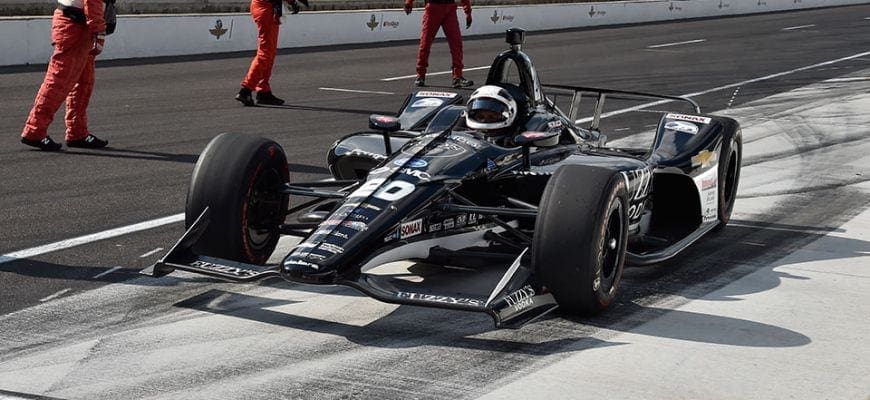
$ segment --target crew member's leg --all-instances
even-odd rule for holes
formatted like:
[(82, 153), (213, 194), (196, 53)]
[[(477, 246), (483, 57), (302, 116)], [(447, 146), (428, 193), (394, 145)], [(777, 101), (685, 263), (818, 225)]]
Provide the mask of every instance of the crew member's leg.
[(65, 141), (69, 147), (99, 148), (105, 147), (108, 143), (107, 140), (100, 139), (90, 133), (88, 129), (87, 114), (87, 109), (93, 90), (95, 79), (95, 56), (89, 54), (86, 62), (78, 81), (73, 88), (67, 97), (66, 104), (66, 125), (67, 127)]
[(21, 135), (23, 143), (46, 150), (58, 150), (61, 146), (47, 138), (47, 129), (64, 99), (77, 82), (86, 63), (92, 45), (93, 37), (84, 24), (79, 24), (62, 15), (62, 11), (56, 10), (52, 25), (52, 40), (55, 48), (50, 60), (44, 80), (37, 94), (32, 108)]
[[(418, 52), (416, 72), (418, 80), (425, 77), (428, 67), (428, 61), (430, 54), (432, 43), (436, 34), (440, 27), (444, 18), (447, 5), (427, 3), (425, 9), (423, 17), (420, 44)], [(425, 82), (420, 82), (419, 87)]]

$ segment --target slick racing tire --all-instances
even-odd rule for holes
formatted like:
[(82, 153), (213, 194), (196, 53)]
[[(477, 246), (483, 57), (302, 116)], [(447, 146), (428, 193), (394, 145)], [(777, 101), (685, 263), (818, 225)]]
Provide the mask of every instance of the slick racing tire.
[(718, 219), (720, 223), (716, 229), (722, 229), (729, 222), (737, 195), (737, 191), (738, 187), (742, 162), (742, 139), (741, 132), (738, 130), (732, 139), (724, 144), (720, 150), (718, 170)]
[(280, 145), (268, 139), (233, 133), (224, 133), (214, 138), (200, 156), (193, 173), (186, 203), (186, 226), (190, 227), (207, 206), (210, 210), (209, 224), (193, 248), (196, 254), (228, 259), (253, 264), (265, 264), (276, 246), (279, 236), (279, 227), (284, 221), (289, 199), (287, 195), (277, 193), (276, 189), (289, 180), (288, 163), (284, 152)]
[(615, 298), (624, 267), (628, 230), (628, 203), (626, 181), (620, 173), (605, 168), (573, 165), (560, 167), (546, 185), (539, 207), (531, 251), (532, 265), (544, 285), (553, 294), (561, 309), (575, 314), (592, 315), (605, 309)]

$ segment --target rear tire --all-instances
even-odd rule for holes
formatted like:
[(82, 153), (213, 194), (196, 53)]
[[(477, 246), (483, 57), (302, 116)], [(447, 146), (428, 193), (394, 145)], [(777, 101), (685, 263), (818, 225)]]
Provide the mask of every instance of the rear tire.
[(209, 224), (193, 248), (199, 254), (255, 264), (264, 264), (275, 249), (279, 236), (279, 226), (283, 223), (288, 205), (289, 197), (274, 190), (290, 180), (286, 156), (280, 145), (268, 139), (232, 133), (224, 133), (214, 138), (200, 156), (193, 173), (186, 203), (186, 226), (190, 227), (207, 206), (211, 210)]
[(628, 205), (626, 181), (620, 173), (604, 168), (572, 165), (559, 168), (550, 179), (544, 191), (539, 207), (532, 247), (532, 265), (545, 287), (552, 292), (560, 307), (570, 312), (587, 315), (595, 314), (608, 307), (616, 296), (624, 265), (628, 231), (627, 209)]
[(727, 146), (723, 145), (719, 155), (718, 188), (718, 219), (721, 224), (716, 228), (721, 229), (729, 222), (733, 209), (736, 198), (742, 162), (742, 139), (741, 132), (738, 130)]

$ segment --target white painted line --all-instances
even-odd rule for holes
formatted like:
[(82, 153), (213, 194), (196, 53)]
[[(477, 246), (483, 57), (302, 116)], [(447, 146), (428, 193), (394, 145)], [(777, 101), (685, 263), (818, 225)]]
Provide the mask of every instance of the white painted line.
[(754, 242), (752, 242), (744, 241), (740, 243), (753, 246), (756, 246), (763, 247), (767, 245), (765, 244)]
[(347, 89), (335, 88), (325, 87), (320, 87), (319, 90), (329, 91), (344, 92), (353, 93), (374, 94), (391, 95), (396, 94), (392, 92), (376, 91), (359, 90)]
[[(833, 64), (858, 58), (870, 55), (870, 51), (849, 56), (827, 61), (790, 70), (764, 76), (731, 84), (721, 86), (698, 92), (690, 93), (681, 95), (681, 97), (694, 97), (723, 90), (733, 88), (792, 74), (803, 71)], [(647, 108), (672, 102), (672, 100), (661, 100), (601, 114), (601, 118), (605, 118), (630, 112), (642, 110)], [(593, 117), (588, 117), (574, 121), (578, 124), (591, 121)]]
[(71, 288), (67, 288), (59, 291), (56, 293), (46, 297), (39, 300), (40, 302), (44, 302), (49, 301), (61, 296), (66, 293), (72, 290)]
[[(409, 75), (396, 77), (386, 78), (381, 79), (381, 81), (392, 81), (404, 79), (416, 78), (416, 74), (412, 75)], [(452, 74), (452, 70), (447, 71), (443, 71), (431, 73), (427, 73), (427, 76), (441, 75)], [(463, 71), (470, 71), (486, 69), (490, 68), (490, 66), (479, 66), (481, 67), (464, 68)]]
[(704, 42), (707, 40), (705, 39), (695, 39), (697, 40), (692, 40), (680, 42), (669, 43), (653, 45), (647, 46), (647, 48), (655, 48), (668, 47), (681, 45), (688, 44)]
[(833, 82), (831, 83), (846, 82), (865, 81), (870, 80), (870, 77), (852, 77), (848, 78), (835, 78), (826, 80), (823, 82)]
[(865, 17), (864, 20), (870, 20), (870, 17)]
[(91, 278), (94, 279), (98, 279), (109, 274), (118, 270), (122, 268), (123, 267), (117, 266), (108, 270), (96, 275)]
[(6, 254), (0, 255), (0, 264), (12, 261), (16, 259), (27, 258), (90, 243), (136, 232), (155, 228), (184, 220), (184, 214), (182, 213), (165, 217), (95, 233), (52, 243), (28, 249), (18, 251)]
[(783, 31), (797, 30), (798, 29), (807, 28), (817, 26), (814, 24), (810, 24), (806, 25), (794, 26), (792, 27), (782, 28)]
[(149, 256), (159, 252), (164, 249), (161, 247), (159, 247), (155, 249), (145, 253), (140, 256), (140, 258), (145, 258)]

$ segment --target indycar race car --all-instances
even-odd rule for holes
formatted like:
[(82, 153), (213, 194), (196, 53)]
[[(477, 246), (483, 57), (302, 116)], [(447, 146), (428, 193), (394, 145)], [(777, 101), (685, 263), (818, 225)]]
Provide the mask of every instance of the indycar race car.
[[(731, 118), (702, 114), (698, 105), (688, 98), (594, 88), (541, 84), (529, 57), (521, 50), (525, 32), (516, 28), (506, 32), (510, 49), (496, 55), (485, 84), (517, 104), (512, 132), (495, 137), (466, 123), (468, 109), (460, 93), (421, 90), (409, 96), (397, 116), (372, 115), (368, 130), (340, 138), (327, 153), (332, 180), (290, 183), (286, 154), (276, 141), (229, 132), (215, 137), (203, 151), (194, 169), (186, 203), (186, 233), (162, 259), (142, 273), (160, 277), (179, 269), (243, 283), (273, 276), (304, 284), (349, 286), (383, 302), (489, 313), (497, 327), (519, 327), (557, 308), (584, 316), (600, 312), (614, 301), (625, 265), (651, 265), (671, 258), (706, 234), (728, 222), (736, 197), (742, 154), (740, 125)], [(655, 115), (653, 144), (644, 148), (610, 146), (601, 128), (605, 99), (649, 101), (636, 109), (682, 104), (689, 112), (661, 111)], [(483, 290), (470, 288), (463, 279), (436, 279), (429, 272), (411, 279), (413, 266), (392, 274), (396, 261), (412, 261), (401, 265), (424, 265), (426, 271), (488, 271), (490, 281)], [(302, 238), (278, 264), (267, 264), (281, 236)], [(594, 99), (590, 118), (578, 118), (582, 97)], [(565, 112), (550, 94), (559, 92), (571, 101)]]

